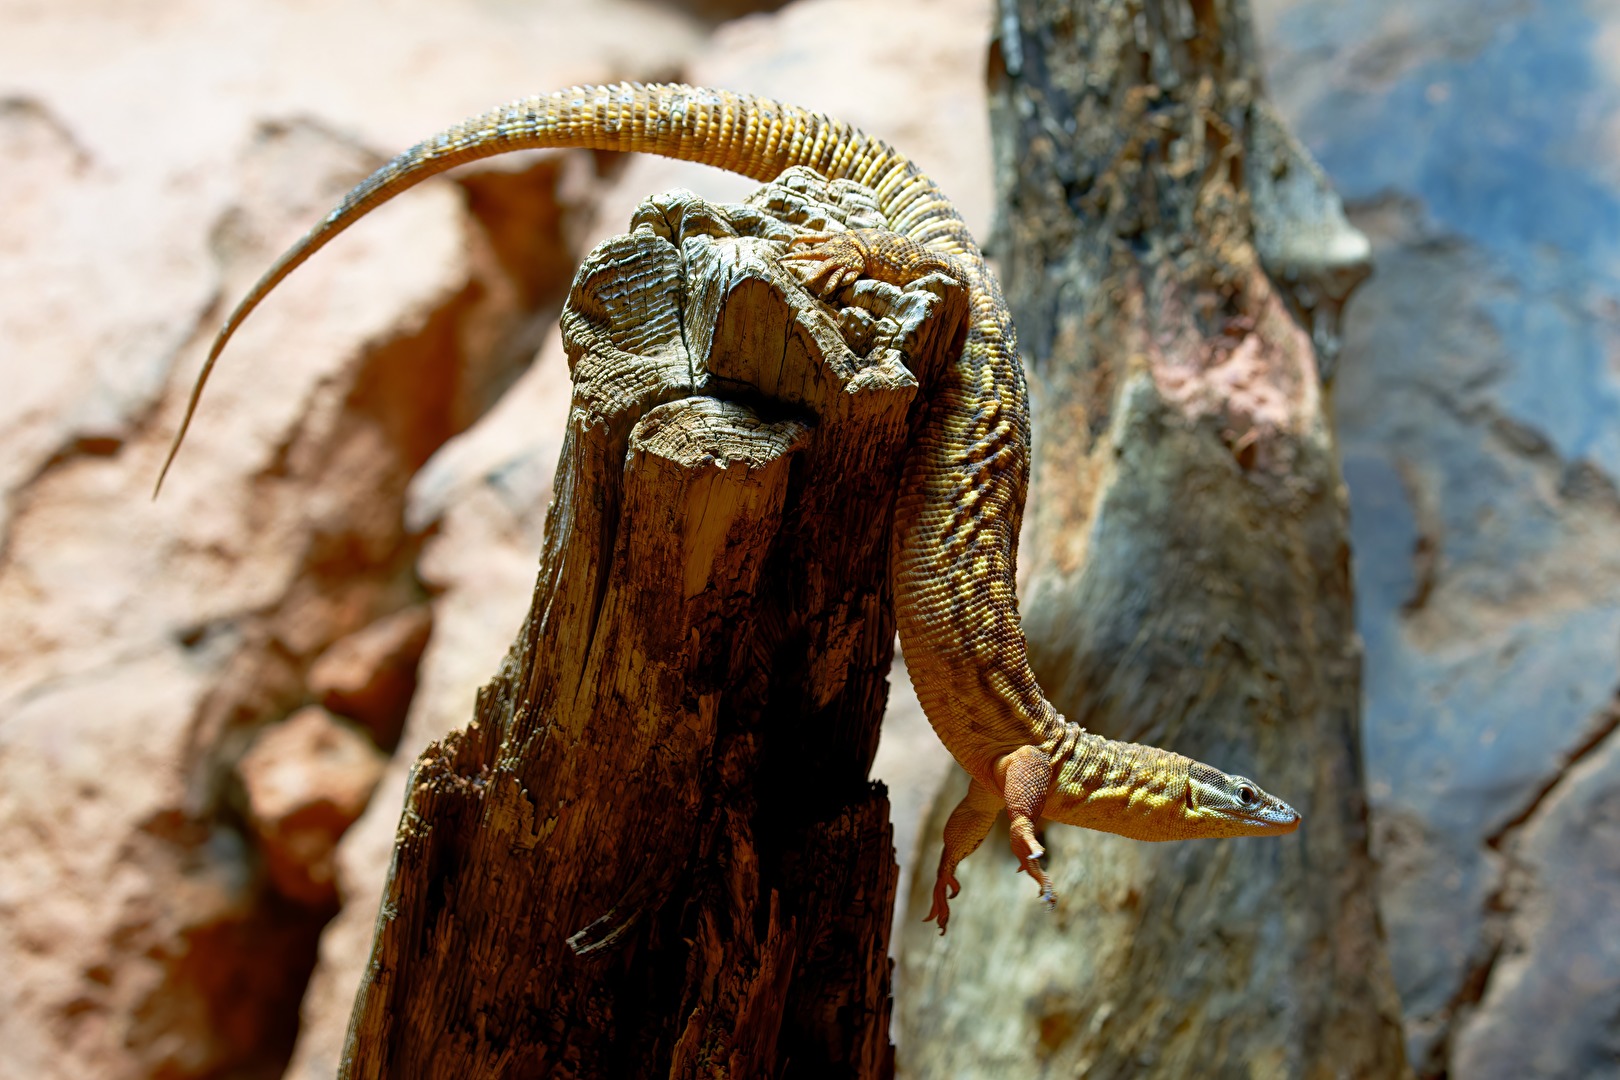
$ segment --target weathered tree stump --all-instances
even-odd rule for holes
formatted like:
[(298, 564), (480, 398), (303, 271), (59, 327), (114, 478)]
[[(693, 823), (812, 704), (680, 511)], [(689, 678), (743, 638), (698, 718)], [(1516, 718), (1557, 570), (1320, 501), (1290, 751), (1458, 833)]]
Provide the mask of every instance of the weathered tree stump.
[(626, 234), (598, 247), (577, 274), (562, 322), (576, 389), (531, 611), (498, 676), (481, 694), (472, 726), (425, 751), (413, 772), (366, 979), (356, 1001), (341, 1073), (344, 1077), (699, 1076), (883, 1076), (890, 1071), (887, 940), (895, 875), (885, 792), (866, 778), (877, 741), (894, 630), (886, 567), (894, 493), (919, 394), (963, 336), (967, 308), (961, 287), (937, 275), (902, 289), (866, 279), (842, 291), (837, 309), (812, 297), (775, 261), (788, 239), (803, 232), (884, 225), (868, 190), (794, 169), (741, 206), (714, 206), (681, 191), (644, 202)]
[[(1044, 836), (1060, 901), (1055, 917), (1042, 910), (993, 837), (965, 867), (948, 938), (908, 931), (902, 947), (901, 1063), (909, 1075), (1051, 1075), (1103, 1077), (1389, 1077), (1404, 1073), (1399, 1015), (1374, 905), (1359, 743), (1360, 650), (1353, 619), (1344, 492), (1311, 333), (1331, 349), (1337, 308), (1366, 271), (1367, 244), (1348, 225), (1315, 166), (1264, 107), (1244, 0), (1004, 0), (992, 89), (1004, 227), (998, 252), (1037, 402), (1023, 609), (1033, 668), (1067, 717), (1111, 737), (1153, 743), (1255, 778), (1304, 813), (1297, 837), (1147, 845), (1082, 830), (1050, 828)], [(927, 910), (926, 890), (913, 890), (911, 915)], [(960, 793), (948, 791), (937, 804), (938, 823)]]

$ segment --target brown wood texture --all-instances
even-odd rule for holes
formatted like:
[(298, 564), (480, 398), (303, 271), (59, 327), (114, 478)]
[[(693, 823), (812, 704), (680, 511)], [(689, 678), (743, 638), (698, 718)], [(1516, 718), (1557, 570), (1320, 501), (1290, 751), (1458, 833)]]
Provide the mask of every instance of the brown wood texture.
[(501, 672), (481, 693), (472, 725), (422, 754), (412, 776), (366, 980), (354, 1004), (343, 1077), (884, 1076), (890, 1073), (888, 942), (895, 874), (886, 793), (869, 782), (895, 629), (886, 573), (893, 497), (919, 391), (961, 340), (968, 308), (961, 287), (936, 275), (902, 289), (867, 280), (850, 288), (840, 309), (815, 301), (776, 261), (781, 241), (834, 220), (854, 228), (884, 224), (867, 189), (793, 169), (740, 206), (719, 207), (678, 191), (643, 203), (628, 233), (599, 246), (577, 274), (562, 322), (576, 387), (533, 604)]
[[(1004, 827), (963, 868), (949, 936), (941, 940), (913, 921), (903, 941), (897, 1026), (903, 1076), (1386, 1077), (1405, 1074), (1399, 1017), (1374, 901), (1359, 743), (1360, 651), (1353, 620), (1344, 489), (1312, 335), (1331, 347), (1338, 307), (1366, 271), (1366, 250), (1305, 153), (1260, 112), (1258, 69), (1244, 0), (1004, 0), (991, 67), (1002, 221), (995, 247), (1033, 385), (1036, 449), (1024, 557), (1023, 610), (1033, 666), (1057, 708), (1103, 735), (1155, 744), (1252, 777), (1303, 812), (1302, 830), (1286, 838), (1144, 844), (1054, 825), (1043, 834), (1060, 903), (1049, 915), (1006, 856)], [(932, 839), (959, 790), (944, 794), (924, 835)], [(929, 881), (918, 880), (908, 914), (921, 917)]]

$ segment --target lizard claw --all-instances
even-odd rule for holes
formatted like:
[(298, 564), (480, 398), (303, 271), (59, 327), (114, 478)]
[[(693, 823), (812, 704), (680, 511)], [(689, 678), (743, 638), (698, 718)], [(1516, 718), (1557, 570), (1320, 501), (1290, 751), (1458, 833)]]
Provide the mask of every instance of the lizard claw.
[(1056, 903), (1056, 898), (1051, 879), (1037, 860), (1038, 856), (1021, 860), (1020, 870), (1028, 874), (1035, 879), (1038, 886), (1039, 896), (1049, 910), (1055, 909)]
[(1031, 824), (1025, 819), (1012, 826), (1012, 842), (1014, 851), (1018, 858), (1020, 871), (1029, 874), (1038, 883), (1040, 899), (1045, 902), (1049, 910), (1055, 908), (1056, 899), (1051, 880), (1039, 862), (1045, 855), (1044, 847), (1036, 839)]

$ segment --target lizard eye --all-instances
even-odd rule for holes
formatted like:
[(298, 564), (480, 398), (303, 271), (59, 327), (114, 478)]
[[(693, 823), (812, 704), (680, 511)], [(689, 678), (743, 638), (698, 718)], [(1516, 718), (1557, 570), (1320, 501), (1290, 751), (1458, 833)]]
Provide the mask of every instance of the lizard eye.
[(1246, 784), (1240, 786), (1238, 790), (1238, 799), (1245, 808), (1254, 806), (1258, 800), (1258, 792), (1252, 787)]

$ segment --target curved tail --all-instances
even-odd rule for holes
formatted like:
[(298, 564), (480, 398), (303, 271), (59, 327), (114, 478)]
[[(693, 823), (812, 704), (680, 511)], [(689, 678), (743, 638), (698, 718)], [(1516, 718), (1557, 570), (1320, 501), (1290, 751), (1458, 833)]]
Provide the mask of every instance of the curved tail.
[(763, 98), (677, 84), (627, 84), (587, 86), (521, 99), (464, 121), (404, 152), (356, 186), (334, 210), (277, 259), (233, 310), (215, 337), (153, 490), (155, 499), (186, 435), (208, 379), (231, 336), (267, 294), (313, 254), (372, 209), (434, 175), (461, 164), (518, 149), (579, 148), (651, 153), (705, 164), (764, 181), (795, 165), (806, 165), (831, 178), (851, 178), (872, 188), (891, 227), (939, 250), (977, 258), (978, 252), (957, 211), (912, 163), (883, 142), (826, 116)]

